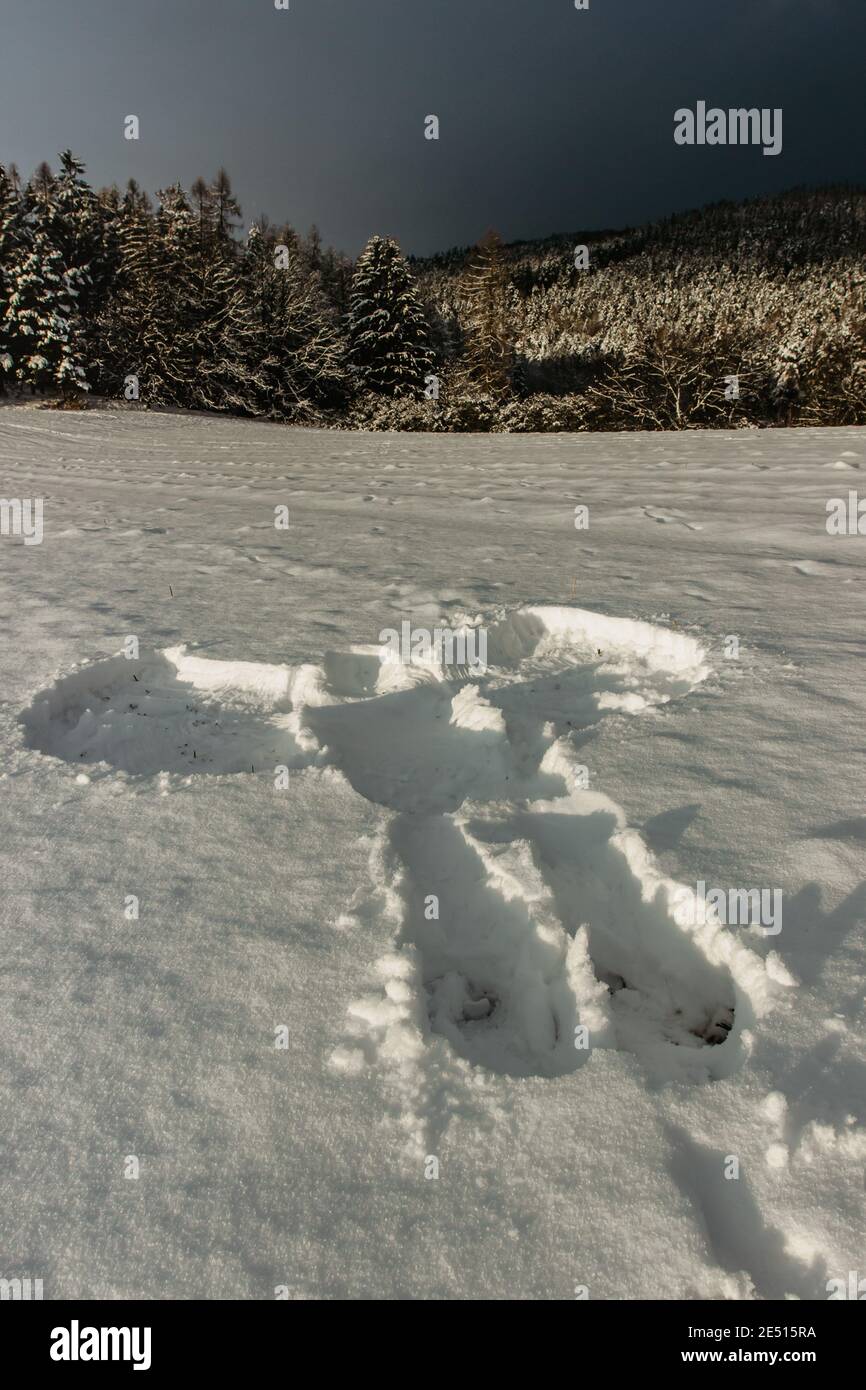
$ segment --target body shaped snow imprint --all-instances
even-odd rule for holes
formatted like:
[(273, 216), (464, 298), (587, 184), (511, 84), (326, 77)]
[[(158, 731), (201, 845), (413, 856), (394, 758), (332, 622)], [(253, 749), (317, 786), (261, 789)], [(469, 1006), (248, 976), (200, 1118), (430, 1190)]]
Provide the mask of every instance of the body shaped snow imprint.
[(373, 1059), (385, 1062), (409, 1112), (429, 1108), (425, 1095), (443, 1089), (444, 1076), (417, 1075), (419, 1056), (435, 1034), (468, 1064), (511, 1076), (554, 1076), (577, 1070), (598, 1046), (635, 1051), (659, 1079), (707, 1080), (732, 1073), (742, 1056), (742, 1035), (767, 1000), (767, 980), (762, 962), (696, 902), (694, 928), (680, 926), (684, 886), (662, 876), (644, 842), (609, 797), (584, 787), (575, 740), (608, 715), (638, 715), (687, 694), (710, 674), (701, 647), (688, 635), (568, 608), (536, 608), (513, 613), (489, 630), (487, 673), (458, 689), (440, 679), (362, 703), (308, 711), (309, 726), (359, 792), (395, 811), (374, 866), (396, 927), (396, 950), (377, 965), (381, 985), (350, 1007), (349, 1038), (333, 1059), (337, 1069), (358, 1073)]
[(572, 608), (536, 608), (514, 611), (488, 629), (488, 668), (461, 683), (433, 663), (390, 664), (376, 647), (327, 654), (322, 665), (291, 667), (207, 660), (176, 647), (133, 662), (119, 657), (78, 669), (36, 699), (21, 717), (30, 746), (73, 763), (105, 763), (133, 774), (222, 775), (286, 767), (336, 766), (358, 793), (392, 812), (371, 864), (371, 892), (395, 922), (395, 947), (376, 967), (379, 985), (349, 1007), (348, 1035), (330, 1061), (348, 1075), (378, 1062), (397, 1091), (398, 1111), (408, 1128), (438, 1124), (474, 1068), (513, 1077), (565, 1075), (585, 1063), (597, 1047), (636, 1052), (656, 1077), (700, 1081), (731, 1074), (742, 1056), (744, 1031), (767, 1004), (770, 984), (763, 963), (705, 908), (688, 928), (677, 923), (684, 887), (661, 874), (645, 844), (610, 798), (584, 786), (576, 741), (607, 716), (638, 715), (689, 693), (709, 675), (702, 647), (688, 634)]

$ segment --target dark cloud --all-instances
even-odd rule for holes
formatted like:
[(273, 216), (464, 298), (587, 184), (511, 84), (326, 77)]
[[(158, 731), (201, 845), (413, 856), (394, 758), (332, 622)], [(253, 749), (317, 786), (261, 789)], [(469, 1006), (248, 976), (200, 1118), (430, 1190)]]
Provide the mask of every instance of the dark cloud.
[[(406, 249), (420, 253), (474, 240), (492, 225), (508, 239), (636, 222), (709, 201), (754, 195), (798, 184), (864, 179), (863, 54), (866, 49), (866, 4), (858, 0), (592, 0), (584, 13), (569, 0), (292, 0), (286, 13), (265, 0), (32, 0), (3, 8), (0, 92), (0, 161), (15, 159), (25, 172), (68, 144), (85, 159), (96, 184), (135, 178), (148, 188), (229, 168), (248, 218), (263, 211), (304, 228), (316, 220), (326, 239), (354, 253), (373, 230), (396, 235)], [(673, 112), (702, 100), (713, 106), (782, 107), (785, 149), (777, 159), (752, 148), (679, 148), (673, 142)], [(141, 116), (141, 142), (123, 140), (123, 117), (131, 112)], [(442, 121), (439, 142), (424, 140), (424, 117), (432, 113)]]

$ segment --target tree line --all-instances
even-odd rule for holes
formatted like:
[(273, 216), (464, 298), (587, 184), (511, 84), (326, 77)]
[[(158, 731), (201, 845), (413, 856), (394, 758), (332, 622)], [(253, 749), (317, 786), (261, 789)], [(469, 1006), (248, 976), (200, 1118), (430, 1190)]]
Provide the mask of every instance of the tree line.
[(225, 171), (186, 190), (177, 183), (151, 198), (131, 180), (125, 190), (90, 188), (82, 162), (65, 150), (56, 172), (44, 163), (25, 184), (13, 166), (0, 167), (0, 392), (37, 394), (73, 406), (98, 397), (346, 428), (507, 431), (866, 423), (866, 194), (853, 188), (800, 191), (739, 205), (723, 204), (628, 232), (586, 234), (576, 255), (575, 237), (505, 246), (493, 231), (477, 245), (421, 261), (407, 260), (393, 238), (374, 236), (354, 263), (309, 234), (259, 219), (241, 236), (241, 210)]

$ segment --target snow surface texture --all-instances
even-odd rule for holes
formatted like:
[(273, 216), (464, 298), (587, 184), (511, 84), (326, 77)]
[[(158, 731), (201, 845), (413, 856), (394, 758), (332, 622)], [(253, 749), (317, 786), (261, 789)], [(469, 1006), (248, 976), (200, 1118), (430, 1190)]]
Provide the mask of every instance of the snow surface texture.
[[(0, 1275), (43, 1277), (47, 1296), (301, 1297), (571, 1297), (583, 1285), (592, 1297), (817, 1298), (862, 1261), (864, 1167), (863, 862), (857, 759), (862, 756), (862, 539), (826, 535), (827, 467), (854, 480), (866, 453), (863, 431), (516, 439), (341, 436), (179, 416), (0, 411), (3, 495), (46, 498), (43, 545), (1, 538), (3, 943)], [(489, 667), (475, 674), (384, 662), (378, 633), (405, 620), (428, 627), (484, 624)], [(723, 925), (711, 909), (684, 923), (677, 910), (696, 884), (784, 890), (783, 931)], [(575, 504), (590, 505), (590, 530), (574, 531)], [(274, 530), (277, 505), (290, 506), (290, 530)], [(118, 654), (129, 634), (140, 640), (135, 660)], [(127, 894), (140, 898), (139, 920), (124, 916)], [(139, 1158), (139, 1179), (124, 1178), (127, 1156)]]

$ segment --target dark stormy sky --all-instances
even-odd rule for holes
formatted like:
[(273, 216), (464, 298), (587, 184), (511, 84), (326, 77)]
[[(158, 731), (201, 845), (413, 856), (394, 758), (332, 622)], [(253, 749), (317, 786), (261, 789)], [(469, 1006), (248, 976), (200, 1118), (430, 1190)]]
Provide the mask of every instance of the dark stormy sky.
[[(866, 0), (592, 0), (584, 13), (570, 0), (291, 0), (288, 12), (276, 11), (273, 0), (0, 0), (0, 163), (15, 160), (24, 174), (68, 145), (85, 160), (95, 185), (136, 178), (149, 191), (227, 166), (248, 220), (262, 212), (303, 229), (317, 221), (326, 240), (354, 255), (373, 231), (396, 236), (406, 251), (421, 254), (473, 241), (493, 226), (508, 240), (630, 224), (711, 201), (830, 181), (866, 181)], [(784, 149), (775, 159), (754, 148), (681, 148), (673, 141), (674, 109), (702, 101), (717, 107), (783, 108)], [(130, 113), (140, 117), (141, 140), (124, 140), (123, 120)], [(439, 143), (424, 139), (424, 117), (440, 117)]]

